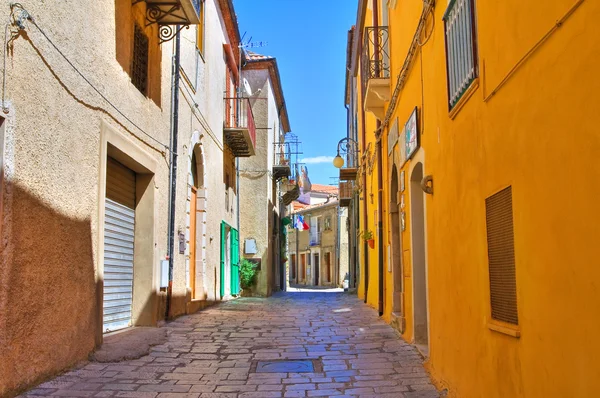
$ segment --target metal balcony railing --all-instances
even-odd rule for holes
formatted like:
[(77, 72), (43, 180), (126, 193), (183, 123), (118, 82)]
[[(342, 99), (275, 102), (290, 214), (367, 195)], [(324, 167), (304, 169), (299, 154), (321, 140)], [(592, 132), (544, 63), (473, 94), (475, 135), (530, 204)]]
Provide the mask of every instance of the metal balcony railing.
[[(234, 153), (239, 153), (239, 156), (248, 156), (253, 155), (256, 144), (256, 128), (251, 105), (248, 98), (225, 97), (224, 100), (224, 109), (225, 113), (224, 128), (226, 132), (226, 138), (230, 147), (233, 149)], [(234, 134), (238, 132), (242, 134)]]
[(354, 193), (354, 181), (340, 181), (339, 186), (339, 202), (341, 207), (348, 207), (353, 197)]
[(386, 78), (390, 78), (389, 48), (388, 41), (388, 26), (376, 26), (374, 27), (366, 27), (364, 32), (363, 41), (363, 49), (361, 69), (363, 84), (365, 86), (369, 79)]
[(322, 232), (312, 233), (311, 231), (309, 245), (312, 246), (316, 246), (321, 244)]
[(290, 147), (288, 143), (282, 142), (275, 142), (274, 145), (274, 155), (273, 164), (276, 168), (276, 166), (285, 166), (290, 167)]

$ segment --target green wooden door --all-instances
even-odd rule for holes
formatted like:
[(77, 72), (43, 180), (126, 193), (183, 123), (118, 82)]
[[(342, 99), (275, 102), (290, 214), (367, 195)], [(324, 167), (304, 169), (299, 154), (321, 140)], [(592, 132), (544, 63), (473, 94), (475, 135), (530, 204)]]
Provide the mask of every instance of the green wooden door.
[(232, 228), (231, 231), (231, 295), (237, 295), (240, 293), (239, 284), (239, 235), (238, 231)]
[(220, 295), (222, 299), (225, 294), (225, 268), (226, 246), (226, 226), (225, 222), (221, 222), (220, 237), (221, 248), (220, 253)]

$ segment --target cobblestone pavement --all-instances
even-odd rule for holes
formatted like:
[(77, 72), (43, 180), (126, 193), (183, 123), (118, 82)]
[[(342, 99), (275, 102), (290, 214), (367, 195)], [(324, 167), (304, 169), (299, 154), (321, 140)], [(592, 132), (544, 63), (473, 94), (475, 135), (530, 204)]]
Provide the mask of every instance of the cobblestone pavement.
[[(77, 370), (73, 370), (26, 393), (25, 396), (146, 397), (259, 397), (316, 397), (339, 396), (380, 397), (439, 397), (422, 366), (421, 358), (415, 349), (401, 340), (391, 327), (378, 318), (376, 312), (365, 305), (353, 295), (342, 293), (316, 293), (282, 293), (268, 299), (244, 298), (224, 303), (193, 315), (181, 317), (167, 324), (168, 341), (164, 344), (153, 347), (150, 355), (134, 360), (112, 363), (90, 363)], [(305, 360), (314, 366), (314, 372), (298, 373), (280, 371), (276, 373), (260, 373), (261, 361), (279, 361), (284, 360)]]

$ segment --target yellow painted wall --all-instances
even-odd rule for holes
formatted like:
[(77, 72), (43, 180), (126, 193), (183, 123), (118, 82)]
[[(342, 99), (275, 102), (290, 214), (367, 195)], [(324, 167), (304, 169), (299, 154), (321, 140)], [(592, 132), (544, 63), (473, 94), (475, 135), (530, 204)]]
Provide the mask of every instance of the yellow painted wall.
[[(577, 0), (519, 2), (515, 0), (501, 2), (475, 1), (480, 72), (478, 86), (452, 120), (447, 108), (446, 57), (442, 17), (449, 2), (439, 0), (425, 30), (433, 34), (416, 57), (390, 123), (397, 117), (400, 131), (416, 105), (420, 109), (421, 147), (418, 157), (424, 163), (424, 174), (434, 175), (434, 195), (426, 195), (426, 222), (429, 326), (429, 356), (427, 366), (438, 385), (449, 388), (450, 397), (596, 397), (594, 383), (600, 376), (600, 343), (594, 332), (599, 329), (600, 297), (598, 293), (600, 246), (596, 243), (600, 232), (597, 198), (600, 194), (600, 138), (597, 94), (600, 90), (597, 67), (600, 56), (599, 2), (587, 0), (522, 64), (493, 97), (485, 99), (529, 50), (576, 4)], [(512, 188), (520, 339), (490, 329), (490, 300), (484, 199), (511, 184)], [(421, 13), (422, 2), (399, 1), (389, 13), (392, 92)], [(405, 197), (406, 231), (402, 233), (406, 327), (403, 339), (413, 341), (410, 175), (414, 161), (408, 161), (398, 172), (405, 171)], [(370, 251), (370, 266), (368, 304), (377, 309), (377, 245)], [(370, 230), (377, 230), (373, 215), (377, 206), (376, 161), (372, 176), (367, 176), (367, 191), (375, 196), (366, 203)], [(389, 185), (392, 165), (387, 158), (387, 128), (384, 132), (384, 206), (390, 202)], [(393, 280), (386, 263), (384, 320), (389, 321), (392, 308)], [(374, 144), (375, 119), (367, 113), (367, 142)], [(384, 213), (385, 258), (391, 237), (388, 213)], [(364, 297), (362, 267), (359, 297)], [(371, 27), (369, 10), (365, 25)]]
[[(600, 55), (598, 18), (600, 4), (588, 0), (539, 48), (487, 102), (483, 100), (549, 29), (575, 4), (575, 0), (524, 3), (510, 0), (503, 2), (476, 1), (480, 74), (479, 86), (453, 120), (449, 117), (447, 103), (444, 37), (442, 17), (448, 2), (437, 1), (433, 34), (414, 64), (395, 113), (401, 127), (415, 105), (424, 111), (422, 146), (426, 174), (433, 174), (435, 193), (426, 198), (430, 350), (429, 368), (438, 384), (449, 388), (451, 397), (589, 397), (597, 395), (594, 381), (600, 376), (600, 343), (594, 332), (599, 328), (600, 298), (598, 291), (600, 247), (596, 244), (600, 231), (597, 203), (600, 176), (597, 98), (600, 87), (597, 65)], [(515, 338), (489, 329), (490, 311), (485, 212), (485, 198), (507, 186), (512, 185), (516, 263), (517, 296), (521, 338)], [(390, 13), (392, 65), (392, 86), (417, 23), (422, 4), (400, 1)], [(410, 204), (406, 195), (407, 232), (403, 234), (404, 250), (410, 249)], [(407, 340), (411, 340), (410, 314), (407, 314)], [(391, 303), (391, 280), (387, 280), (388, 296)], [(410, 296), (408, 276), (405, 281), (406, 295)], [(421, 88), (421, 55), (424, 81)]]
[[(358, 297), (364, 300), (365, 296), (365, 277), (364, 246), (362, 238), (362, 232), (369, 229), (372, 233), (375, 242), (374, 249), (367, 246), (368, 254), (368, 286), (366, 304), (378, 310), (378, 251), (379, 237), (377, 233), (377, 224), (375, 218), (377, 207), (377, 194), (378, 190), (377, 175), (376, 144), (375, 134), (376, 126), (376, 118), (369, 112), (362, 113), (359, 109), (358, 115), (359, 141), (360, 154), (364, 153), (368, 148), (368, 155), (361, 160), (361, 172), (358, 176), (361, 188), (360, 199), (360, 229), (361, 235), (359, 247), (360, 277), (357, 291)], [(358, 103), (362, 105), (364, 101), (360, 87), (361, 77), (361, 72), (359, 64), (358, 80)], [(371, 26), (372, 17), (372, 8), (368, 7), (365, 18), (366, 26)], [(366, 210), (368, 217), (368, 225), (364, 225), (364, 214)], [(362, 140), (363, 124), (365, 128), (365, 141)], [(366, 185), (363, 184), (363, 175), (366, 175)], [(363, 199), (365, 190), (367, 199)]]

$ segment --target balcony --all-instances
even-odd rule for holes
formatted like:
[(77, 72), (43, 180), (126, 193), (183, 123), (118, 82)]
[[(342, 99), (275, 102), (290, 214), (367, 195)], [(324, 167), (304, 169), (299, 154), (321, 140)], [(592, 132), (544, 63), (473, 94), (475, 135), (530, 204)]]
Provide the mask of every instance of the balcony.
[(231, 149), (235, 157), (249, 157), (255, 155), (256, 135), (255, 124), (251, 106), (248, 98), (225, 98), (224, 140)]
[(348, 207), (353, 197), (354, 187), (354, 181), (343, 181), (339, 183), (339, 201), (340, 207)]
[(312, 246), (317, 246), (321, 244), (322, 232), (313, 233), (311, 232), (310, 236), (309, 245)]
[(284, 205), (287, 206), (291, 204), (292, 202), (298, 198), (300, 194), (300, 190), (298, 185), (293, 185), (291, 189), (290, 189), (286, 192), (285, 193), (282, 198)]
[(290, 155), (289, 144), (285, 143), (275, 143), (274, 146), (273, 174), (273, 179), (277, 181), (283, 178), (288, 178), (291, 174), (290, 159)]
[(364, 32), (362, 62), (361, 66), (362, 84), (365, 91), (364, 106), (366, 110), (372, 113), (381, 121), (385, 115), (385, 103), (390, 100), (390, 73), (388, 35), (388, 26), (377, 26), (375, 27), (366, 27)]

